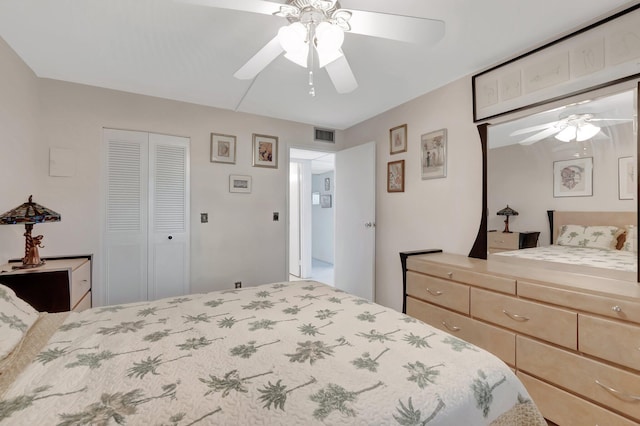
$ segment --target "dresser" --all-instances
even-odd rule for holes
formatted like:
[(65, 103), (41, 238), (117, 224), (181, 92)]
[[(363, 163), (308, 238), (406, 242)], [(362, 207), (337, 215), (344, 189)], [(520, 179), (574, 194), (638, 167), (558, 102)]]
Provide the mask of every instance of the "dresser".
[(637, 283), (558, 270), (552, 270), (498, 261), (475, 259), (443, 252), (406, 257), (405, 305), (407, 314), (491, 352), (513, 368), (546, 418), (559, 425), (637, 425), (640, 421), (640, 288)]
[(489, 231), (487, 234), (487, 244), (489, 253), (494, 253), (502, 251), (514, 250), (537, 247), (538, 240), (540, 232), (516, 232), (506, 233), (498, 231)]
[(91, 307), (92, 269), (92, 255), (87, 255), (67, 257), (55, 257), (45, 258), (46, 263), (40, 267), (25, 269), (13, 269), (13, 266), (20, 265), (20, 261), (13, 261), (0, 266), (0, 283), (11, 288), (18, 296), (39, 311), (46, 312), (82, 311)]

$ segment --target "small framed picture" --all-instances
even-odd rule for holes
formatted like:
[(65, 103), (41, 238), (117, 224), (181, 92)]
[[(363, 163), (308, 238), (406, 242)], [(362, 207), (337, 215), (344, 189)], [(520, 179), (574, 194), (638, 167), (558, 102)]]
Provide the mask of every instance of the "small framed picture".
[(556, 161), (553, 164), (554, 197), (568, 197), (593, 196), (593, 157), (586, 157), (575, 159)]
[(332, 196), (329, 194), (322, 194), (320, 197), (320, 202), (321, 208), (331, 208), (332, 206)]
[(421, 135), (421, 175), (423, 180), (428, 179), (442, 178), (446, 177), (447, 155), (447, 129), (441, 129), (436, 131)]
[(211, 156), (210, 161), (213, 162), (235, 164), (236, 162), (236, 136), (215, 133), (211, 133)]
[(619, 192), (619, 200), (634, 200), (637, 184), (637, 177), (636, 162), (633, 157), (623, 157), (618, 159), (618, 172), (619, 178), (618, 182)]
[(388, 162), (387, 173), (387, 192), (404, 192), (405, 170), (405, 160), (399, 160), (399, 161)]
[(258, 167), (277, 168), (278, 164), (277, 162), (278, 158), (278, 138), (274, 136), (263, 135), (257, 134), (253, 134), (253, 166)]
[(390, 129), (390, 154), (395, 154), (407, 151), (407, 126), (408, 125), (404, 124)]
[(330, 178), (328, 177), (327, 176), (324, 180), (324, 190), (326, 191), (330, 191), (331, 186), (330, 182)]
[(251, 193), (252, 185), (252, 180), (251, 176), (241, 175), (229, 175), (229, 192), (234, 193)]

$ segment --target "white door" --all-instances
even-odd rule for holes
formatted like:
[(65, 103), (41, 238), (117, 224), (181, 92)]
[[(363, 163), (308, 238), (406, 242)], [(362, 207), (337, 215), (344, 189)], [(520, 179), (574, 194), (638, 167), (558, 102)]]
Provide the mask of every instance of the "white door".
[(149, 228), (148, 300), (152, 300), (181, 295), (189, 293), (189, 228), (189, 150), (189, 139), (185, 138), (151, 133), (149, 139)]
[(374, 141), (348, 149), (336, 153), (335, 182), (335, 287), (371, 301), (375, 299), (375, 160), (376, 146)]
[(289, 274), (297, 277), (301, 277), (301, 249), (300, 238), (301, 238), (300, 227), (300, 163), (291, 160), (289, 171), (290, 175), (289, 186), (289, 204), (290, 208), (289, 217)]
[(105, 249), (104, 303), (117, 304), (168, 297), (188, 292), (189, 270), (189, 139), (131, 131), (104, 129), (106, 164), (106, 190), (104, 235)]

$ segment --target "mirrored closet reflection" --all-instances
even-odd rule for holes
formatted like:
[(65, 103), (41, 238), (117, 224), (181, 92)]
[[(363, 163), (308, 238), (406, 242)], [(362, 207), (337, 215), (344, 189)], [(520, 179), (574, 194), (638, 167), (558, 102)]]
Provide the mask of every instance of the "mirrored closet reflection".
[[(637, 271), (637, 140), (637, 89), (615, 90), (609, 87), (606, 94), (585, 95), (549, 109), (503, 123), (489, 126), (487, 164), (487, 237), (489, 258), (509, 262), (541, 262), (571, 265), (566, 267), (603, 275), (614, 273), (616, 277), (636, 281)], [(550, 229), (548, 211), (552, 211), (555, 229)]]

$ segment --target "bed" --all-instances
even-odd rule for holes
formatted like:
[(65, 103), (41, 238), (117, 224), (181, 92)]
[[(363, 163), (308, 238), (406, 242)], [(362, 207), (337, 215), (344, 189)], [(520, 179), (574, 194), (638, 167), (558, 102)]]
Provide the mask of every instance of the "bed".
[(495, 259), (520, 259), (568, 264), (626, 272), (637, 272), (638, 259), (637, 246), (637, 212), (589, 212), (549, 211), (549, 218), (551, 241), (552, 245), (547, 245), (527, 249), (508, 251), (493, 254)]
[(319, 283), (310, 281), (277, 283), (242, 289), (192, 295), (149, 302), (94, 308), (80, 313), (38, 314), (6, 287), (0, 286), (0, 346), (0, 424), (15, 425), (153, 424), (159, 425), (226, 424), (252, 425), (301, 424), (363, 425), (380, 424), (419, 425), (546, 425), (521, 382), (505, 364), (487, 352), (407, 316)]

